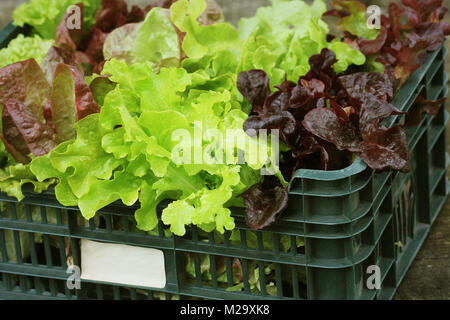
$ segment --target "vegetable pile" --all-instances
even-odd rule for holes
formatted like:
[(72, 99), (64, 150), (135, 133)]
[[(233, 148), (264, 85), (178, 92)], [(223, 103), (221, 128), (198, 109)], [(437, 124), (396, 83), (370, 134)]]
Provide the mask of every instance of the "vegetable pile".
[[(0, 189), (19, 199), (23, 198), (22, 185), (32, 183), (36, 193), (53, 186), (58, 202), (67, 206), (78, 206), (86, 219), (92, 218), (101, 209), (117, 201), (129, 206), (139, 203), (135, 215), (138, 229), (150, 232), (157, 227), (159, 216), (175, 235), (184, 236), (188, 225), (195, 225), (207, 232), (233, 230), (235, 226), (230, 207), (245, 206), (248, 226), (257, 231), (271, 226), (288, 205), (287, 183), (297, 169), (339, 170), (348, 167), (358, 155), (374, 170), (408, 170), (409, 151), (406, 133), (399, 124), (387, 129), (381, 125), (382, 120), (392, 115), (405, 114), (390, 104), (399, 87), (422, 62), (426, 52), (439, 48), (450, 28), (441, 21), (445, 12), (441, 1), (403, 1), (403, 6), (391, 4), (388, 17), (382, 16), (382, 30), (367, 28), (364, 5), (356, 1), (334, 1), (332, 10), (328, 11), (323, 0), (315, 0), (311, 5), (299, 0), (272, 0), (272, 6), (260, 8), (254, 17), (240, 20), (239, 29), (226, 22), (215, 0), (164, 0), (143, 8), (135, 6), (130, 9), (124, 0), (72, 1), (53, 1), (49, 9), (46, 0), (32, 0), (14, 12), (15, 24), (33, 26), (33, 35), (18, 37), (0, 52), (0, 105), (2, 109)], [(430, 101), (420, 98), (418, 112), (409, 118), (412, 124), (424, 110), (435, 115), (443, 101)], [(329, 28), (322, 18), (323, 14), (338, 16), (344, 38), (331, 37)], [(279, 146), (270, 139), (261, 139), (261, 130), (278, 130)], [(70, 28), (76, 17), (80, 18), (79, 28)], [(271, 170), (272, 175), (263, 175), (261, 169)], [(281, 163), (276, 162), (280, 147)]]

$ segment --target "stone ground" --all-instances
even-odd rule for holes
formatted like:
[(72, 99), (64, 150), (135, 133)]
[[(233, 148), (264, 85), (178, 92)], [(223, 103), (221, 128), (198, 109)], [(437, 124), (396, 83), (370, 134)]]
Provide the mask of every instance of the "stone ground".
[[(450, 259), (449, 255), (450, 247), (450, 198), (433, 226), (429, 235), (397, 292), (395, 299), (407, 300), (436, 299), (446, 300), (450, 299)], [(218, 0), (223, 8), (228, 20), (236, 23), (240, 17), (253, 15), (258, 7), (269, 2), (269, 0)], [(10, 21), (12, 12), (19, 4), (25, 2), (24, 0), (0, 0), (0, 30)], [(376, 0), (372, 1), (369, 0), (365, 3), (383, 6), (387, 1)], [(149, 2), (148, 0), (127, 0), (131, 4), (145, 4)], [(446, 147), (450, 153), (450, 130), (448, 130), (447, 137), (448, 146)], [(447, 73), (450, 73), (450, 54), (447, 58)], [(450, 8), (450, 0), (444, 0), (447, 7)], [(447, 110), (450, 110), (450, 98), (447, 104)], [(447, 46), (450, 50), (450, 41), (447, 41)], [(448, 22), (450, 22), (450, 13), (447, 17)]]

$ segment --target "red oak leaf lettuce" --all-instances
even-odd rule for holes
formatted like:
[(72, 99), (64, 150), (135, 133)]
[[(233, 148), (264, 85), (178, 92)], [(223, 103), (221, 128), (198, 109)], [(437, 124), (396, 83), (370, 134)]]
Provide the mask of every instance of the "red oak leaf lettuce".
[[(330, 170), (341, 169), (351, 163), (354, 153), (360, 154), (369, 166), (377, 171), (390, 168), (403, 171), (407, 166), (409, 155), (406, 135), (401, 127), (387, 129), (380, 126), (381, 121), (393, 115), (405, 114), (389, 103), (394, 95), (393, 85), (388, 76), (380, 73), (359, 72), (338, 77), (332, 67), (336, 60), (334, 53), (325, 48), (321, 53), (310, 58), (311, 71), (294, 84), (286, 81), (279, 85), (276, 92), (267, 94), (267, 83), (271, 82), (262, 70), (250, 70), (239, 75), (238, 87), (240, 91), (253, 105), (252, 113), (244, 124), (244, 131), (254, 134), (260, 129), (279, 129), (281, 139), (290, 149), (290, 153), (284, 154), (284, 159), (289, 168), (281, 168), (284, 174), (292, 174), (299, 168)], [(290, 175), (284, 178), (291, 179)]]
[(260, 230), (268, 227), (274, 223), (279, 215), (287, 208), (288, 202), (288, 193), (287, 188), (283, 187), (280, 182), (279, 179), (273, 176), (266, 176), (263, 182), (255, 185), (241, 195), (244, 200), (246, 211), (246, 221), (248, 226), (254, 230)]

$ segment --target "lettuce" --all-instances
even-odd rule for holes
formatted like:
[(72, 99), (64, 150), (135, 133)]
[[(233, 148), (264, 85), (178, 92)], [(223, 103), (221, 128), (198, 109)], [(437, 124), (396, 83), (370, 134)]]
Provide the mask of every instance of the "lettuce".
[[(173, 201), (163, 210), (161, 218), (174, 234), (181, 236), (186, 233), (186, 226), (195, 225), (207, 232), (233, 230), (235, 226), (229, 207), (244, 204), (241, 194), (251, 189), (250, 196), (259, 192), (253, 186), (263, 185), (259, 170), (274, 163), (275, 152), (270, 143), (263, 143), (245, 134), (244, 127), (250, 107), (236, 87), (238, 72), (259, 67), (268, 73), (273, 84), (281, 82), (286, 77), (294, 81), (309, 71), (309, 57), (328, 47), (335, 51), (339, 61), (333, 67), (338, 72), (344, 71), (350, 64), (363, 64), (366, 58), (358, 51), (339, 41), (327, 42), (328, 27), (320, 18), (326, 9), (323, 0), (316, 0), (310, 7), (302, 1), (272, 0), (272, 7), (261, 8), (255, 17), (241, 21), (239, 30), (227, 23), (204, 14), (207, 7), (205, 0), (181, 0), (173, 3), (170, 9), (154, 8), (147, 14), (146, 19), (123, 25), (122, 20), (110, 21), (114, 26), (103, 32), (99, 20), (89, 34), (86, 55), (98, 58), (103, 69), (102, 76), (89, 78), (90, 87), (77, 85), (76, 71), (69, 66), (59, 65), (54, 78), (51, 103), (52, 110), (49, 121), (63, 142), (51, 152), (32, 161), (31, 170), (41, 182), (57, 178), (56, 197), (63, 205), (79, 207), (84, 217), (88, 219), (94, 217), (97, 211), (114, 202), (121, 201), (128, 206), (141, 203), (135, 214), (138, 228), (147, 231), (153, 230), (158, 223), (157, 208), (164, 199)], [(278, 195), (262, 221), (257, 221), (251, 227), (261, 228), (272, 222), (285, 205), (287, 195), (286, 182), (276, 167), (278, 181), (271, 185)], [(93, 99), (101, 104), (100, 114), (79, 114), (82, 110), (93, 111), (89, 106)], [(197, 134), (200, 138), (193, 143), (182, 135), (172, 138), (181, 129), (191, 137)], [(191, 155), (195, 152), (207, 158), (200, 165)], [(252, 159), (258, 149), (268, 149), (265, 155)], [(246, 149), (229, 144), (236, 139), (242, 145), (247, 144)], [(179, 160), (187, 157), (191, 162), (187, 163)], [(110, 60), (103, 65), (102, 56)], [(235, 137), (226, 136), (231, 130)], [(35, 7), (41, 1), (33, 1)], [(88, 101), (86, 106), (78, 104)], [(240, 160), (247, 159), (243, 165)]]
[(30, 2), (20, 5), (13, 13), (14, 24), (21, 27), (26, 24), (31, 26), (45, 39), (55, 39), (56, 31), (58, 25), (66, 11), (70, 6), (82, 2), (85, 8), (84, 23), (87, 31), (92, 26), (95, 20), (95, 14), (102, 0), (30, 0)]
[(311, 6), (300, 0), (284, 0), (272, 1), (273, 6), (260, 8), (255, 17), (241, 20), (238, 30), (228, 22), (202, 23), (205, 13), (212, 8), (211, 3), (204, 0), (182, 0), (174, 2), (170, 9), (154, 8), (148, 13), (144, 22), (128, 24), (116, 29), (106, 38), (103, 53), (106, 59), (115, 58), (129, 63), (146, 62), (151, 64), (156, 72), (162, 67), (181, 66), (190, 72), (206, 72), (214, 77), (227, 76), (234, 79), (239, 72), (251, 69), (261, 69), (268, 73), (274, 84), (281, 82), (286, 77), (293, 81), (309, 71), (309, 56), (320, 53), (323, 48), (329, 48), (336, 53), (338, 60), (334, 67), (337, 72), (343, 72), (352, 64), (361, 65), (365, 63), (365, 55), (337, 39), (327, 42), (328, 27), (320, 18), (327, 9), (323, 0), (315, 0)]
[[(147, 63), (128, 64), (113, 59), (105, 64), (104, 73), (111, 75), (111, 80), (117, 83), (117, 87), (106, 95), (100, 114), (90, 115), (76, 124), (77, 136), (75, 140), (63, 143), (46, 156), (34, 159), (30, 167), (41, 182), (53, 177), (60, 180), (55, 192), (59, 201), (65, 205), (78, 205), (85, 219), (92, 218), (98, 210), (118, 200), (129, 206), (139, 201), (141, 207), (135, 212), (139, 229), (148, 231), (154, 229), (158, 221), (156, 208), (165, 199), (173, 200), (162, 214), (162, 220), (175, 235), (185, 235), (185, 226), (194, 224), (206, 231), (217, 230), (222, 233), (226, 230), (233, 230), (235, 226), (229, 207), (236, 197), (262, 179), (256, 171), (264, 167), (269, 158), (263, 157), (253, 164), (238, 164), (238, 158), (233, 147), (207, 135), (214, 129), (227, 138), (226, 130), (237, 131), (237, 139), (255, 148), (258, 142), (245, 134), (242, 126), (248, 115), (240, 109), (237, 93), (223, 88), (213, 91), (196, 86), (196, 76), (181, 68), (162, 68), (157, 75)], [(177, 161), (177, 155), (192, 153), (195, 149), (204, 155), (216, 155), (209, 165)], [(191, 134), (200, 133), (200, 144), (190, 144), (183, 139), (173, 140), (173, 133), (180, 128)], [(231, 162), (220, 161), (220, 153), (225, 158), (229, 155)]]
[(62, 63), (57, 66), (52, 86), (48, 83), (44, 73), (34, 59), (31, 59), (12, 64), (0, 69), (0, 107), (2, 111), (2, 130), (0, 137), (5, 147), (18, 163), (29, 163), (31, 159), (27, 156), (31, 153), (36, 157), (46, 154), (56, 146), (58, 142), (64, 141), (75, 137), (76, 133), (73, 127), (74, 122), (81, 119), (90, 114), (99, 111), (92, 94), (81, 73), (73, 67)]
[(21, 61), (33, 58), (40, 64), (43, 60), (45, 56), (53, 44), (53, 41), (49, 40), (44, 40), (38, 35), (26, 37), (21, 34), (19, 34), (16, 38), (10, 41), (9, 45), (5, 48), (0, 50), (0, 68)]
[(309, 71), (309, 57), (320, 52), (324, 47), (334, 51), (338, 59), (334, 67), (337, 73), (345, 71), (350, 64), (361, 65), (365, 63), (365, 57), (362, 53), (337, 39), (331, 42), (327, 42), (328, 26), (321, 19), (322, 14), (326, 12), (326, 6), (324, 0), (315, 0), (310, 6), (299, 0), (272, 0), (272, 7), (260, 7), (253, 18), (244, 18), (239, 23), (239, 33), (244, 42), (242, 46), (242, 53), (238, 72), (254, 69), (263, 69), (269, 76), (273, 85), (281, 83), (286, 75), (288, 80), (295, 81)]
[(343, 1), (333, 0), (332, 9), (327, 14), (339, 17), (338, 25), (339, 29), (344, 32), (345, 36), (344, 42), (350, 42), (369, 58), (366, 67), (369, 71), (385, 72), (395, 83), (398, 90), (404, 83), (426, 60), (427, 52), (434, 51), (441, 47), (446, 36), (450, 34), (450, 25), (443, 20), (448, 9), (444, 7), (442, 0), (404, 0), (400, 2), (391, 2), (387, 8), (387, 15), (380, 15), (380, 30), (372, 29), (367, 25), (365, 4), (357, 0), (349, 0)]
[[(54, 183), (55, 179), (48, 179), (37, 181), (35, 176), (30, 170), (29, 164), (33, 157), (39, 157), (46, 154), (55, 148), (59, 142), (76, 137), (74, 123), (91, 113), (99, 111), (93, 95), (82, 74), (73, 67), (62, 63), (57, 66), (52, 87), (35, 59), (30, 59), (11, 64), (0, 69), (0, 108), (1, 112), (0, 131), (0, 189), (19, 200), (23, 200), (22, 185), (27, 184), (33, 184), (35, 192), (39, 193), (45, 190)], [(106, 89), (101, 81), (96, 81), (96, 98), (100, 97)]]
[[(276, 275), (276, 269), (273, 263), (262, 264), (264, 270), (260, 271), (261, 263), (250, 259), (247, 263), (249, 277), (248, 282), (249, 282), (250, 292), (257, 294), (263, 293), (272, 296), (277, 296)], [(225, 289), (229, 292), (238, 292), (244, 290), (243, 269), (244, 268), (242, 259), (235, 258), (230, 261), (232, 279), (228, 279), (227, 262), (225, 257), (217, 257), (214, 273), (215, 273), (218, 286)], [(212, 275), (211, 256), (206, 254), (199, 254), (198, 259), (202, 281), (212, 285)], [(197, 282), (197, 276), (195, 268), (196, 264), (196, 260), (193, 254), (185, 253), (188, 281)], [(258, 239), (256, 233), (249, 231), (245, 231), (245, 242), (249, 249), (258, 249)], [(274, 244), (273, 233), (265, 232), (262, 235), (263, 247), (267, 250), (274, 251)], [(290, 251), (293, 244), (290, 237), (285, 235), (281, 235), (279, 240), (280, 246), (279, 250), (286, 253)], [(240, 231), (234, 230), (231, 234), (229, 241), (234, 246), (238, 246), (242, 245)], [(297, 268), (299, 283), (306, 283), (306, 270), (302, 268)], [(223, 236), (216, 232), (214, 234), (214, 242), (217, 244), (224, 244), (225, 240)], [(302, 238), (296, 236), (295, 247), (299, 248), (304, 246), (304, 242)], [(199, 232), (199, 241), (209, 242), (208, 235)], [(261, 288), (260, 274), (264, 272), (265, 290)], [(286, 274), (291, 275), (291, 270), (282, 266), (282, 275)], [(292, 282), (292, 279), (287, 278), (286, 284)], [(285, 280), (283, 276), (282, 280)]]

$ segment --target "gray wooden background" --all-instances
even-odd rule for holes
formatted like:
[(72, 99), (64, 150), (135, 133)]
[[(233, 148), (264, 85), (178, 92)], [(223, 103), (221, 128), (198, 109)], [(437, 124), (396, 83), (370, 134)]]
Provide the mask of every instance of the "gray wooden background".
[[(413, 300), (424, 299), (431, 299), (450, 300), (450, 259), (449, 255), (450, 247), (450, 198), (446, 204), (444, 209), (435, 223), (425, 243), (402, 283), (396, 295), (395, 299), (409, 299)], [(248, 17), (253, 15), (260, 6), (268, 4), (270, 0), (217, 0), (223, 9), (228, 20), (235, 24), (242, 17)], [(0, 30), (10, 21), (13, 10), (26, 0), (0, 0)], [(384, 8), (389, 1), (383, 0), (367, 0), (366, 4), (377, 4)], [(147, 4), (152, 1), (146, 0), (127, 0), (130, 5), (136, 4), (141, 5)], [(447, 148), (450, 153), (450, 130), (448, 130), (447, 139)], [(450, 54), (447, 60), (447, 71), (450, 75)], [(446, 7), (450, 8), (450, 0), (444, 0)], [(450, 110), (450, 98), (447, 104), (447, 110)], [(446, 19), (450, 24), (450, 12)], [(447, 45), (450, 50), (450, 41), (447, 41)]]

